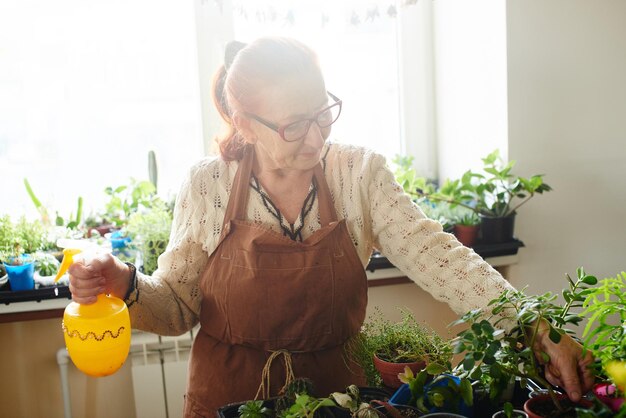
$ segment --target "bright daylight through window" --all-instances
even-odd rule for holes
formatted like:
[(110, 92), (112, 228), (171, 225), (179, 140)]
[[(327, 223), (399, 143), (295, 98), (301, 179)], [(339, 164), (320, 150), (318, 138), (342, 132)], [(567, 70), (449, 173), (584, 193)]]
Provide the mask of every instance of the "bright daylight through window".
[(343, 100), (342, 118), (333, 126), (332, 138), (340, 142), (366, 146), (386, 155), (389, 159), (402, 151), (398, 64), (398, 15), (400, 7), (391, 2), (365, 3), (355, 0), (297, 1), (211, 0), (187, 2), (137, 0), (132, 2), (118, 0), (102, 3), (61, 0), (53, 2), (8, 0), (0, 6), (0, 75), (0, 172), (4, 194), (3, 211), (15, 217), (25, 214), (32, 219), (37, 215), (22, 181), (27, 178), (43, 205), (65, 217), (75, 210), (78, 196), (84, 197), (84, 216), (107, 202), (105, 187), (128, 184), (130, 179), (144, 180), (148, 179), (148, 151), (155, 150), (159, 172), (159, 194), (168, 200), (174, 196), (189, 166), (204, 155), (202, 128), (206, 130), (204, 140), (210, 140), (212, 126), (202, 125), (202, 101), (209, 92), (202, 83), (215, 68), (204, 68), (197, 30), (208, 30), (215, 40), (215, 28), (202, 28), (203, 22), (196, 14), (200, 8), (209, 7), (217, 12), (221, 3), (224, 20), (231, 21), (234, 39), (249, 41), (259, 36), (276, 35), (295, 37), (312, 46), (319, 54), (329, 90)]

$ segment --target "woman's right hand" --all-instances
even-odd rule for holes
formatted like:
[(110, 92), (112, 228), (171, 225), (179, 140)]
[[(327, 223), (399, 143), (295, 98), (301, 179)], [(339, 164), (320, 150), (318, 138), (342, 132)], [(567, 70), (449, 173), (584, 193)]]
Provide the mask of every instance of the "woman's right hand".
[(123, 299), (127, 292), (130, 285), (130, 280), (131, 272), (129, 267), (111, 254), (106, 253), (96, 255), (92, 257), (84, 257), (80, 254), (74, 257), (75, 260), (68, 270), (69, 276), (69, 288), (72, 295), (72, 300), (80, 304), (90, 304), (96, 302), (98, 294), (107, 293)]

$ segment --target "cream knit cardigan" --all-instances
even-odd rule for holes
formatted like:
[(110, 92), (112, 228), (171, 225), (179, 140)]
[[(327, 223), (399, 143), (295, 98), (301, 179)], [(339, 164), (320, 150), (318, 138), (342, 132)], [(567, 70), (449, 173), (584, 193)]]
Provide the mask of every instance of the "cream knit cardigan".
[[(384, 157), (361, 147), (327, 143), (325, 147), (325, 175), (339, 219), (345, 219), (354, 245), (364, 267), (368, 264), (373, 248), (377, 249), (412, 280), (438, 300), (446, 302), (456, 313), (462, 313), (485, 305), (507, 288), (513, 288), (494, 269), (472, 250), (461, 245), (452, 234), (445, 233), (438, 222), (428, 219), (404, 192), (387, 166)], [(140, 296), (130, 309), (133, 327), (164, 335), (180, 335), (197, 324), (202, 295), (199, 290), (199, 280), (210, 255), (217, 245), (232, 184), (239, 163), (213, 157), (204, 159), (192, 167), (180, 190), (176, 203), (169, 245), (158, 261), (158, 269), (151, 277), (138, 273), (137, 288)], [(280, 232), (279, 222), (265, 207), (258, 192), (251, 190), (247, 210), (250, 221)], [(317, 198), (310, 212), (305, 219), (302, 233), (304, 240), (320, 227), (318, 216)], [(136, 296), (136, 289), (128, 299), (133, 300)]]

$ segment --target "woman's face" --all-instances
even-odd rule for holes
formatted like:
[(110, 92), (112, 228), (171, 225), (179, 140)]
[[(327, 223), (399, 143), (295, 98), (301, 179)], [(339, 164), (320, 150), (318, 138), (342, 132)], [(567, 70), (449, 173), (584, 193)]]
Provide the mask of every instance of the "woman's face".
[[(250, 119), (250, 127), (256, 150), (256, 156), (262, 170), (293, 170), (306, 171), (312, 169), (320, 161), (322, 148), (331, 131), (330, 127), (320, 128), (316, 123), (312, 123), (308, 132), (302, 139), (292, 142), (287, 142), (282, 139), (279, 133), (254, 119)], [(329, 105), (329, 97), (326, 91), (324, 83), (320, 76), (287, 80), (274, 87), (266, 89), (263, 93), (263, 104), (258, 109), (255, 115), (277, 126), (283, 126), (304, 119), (314, 117), (316, 113)]]

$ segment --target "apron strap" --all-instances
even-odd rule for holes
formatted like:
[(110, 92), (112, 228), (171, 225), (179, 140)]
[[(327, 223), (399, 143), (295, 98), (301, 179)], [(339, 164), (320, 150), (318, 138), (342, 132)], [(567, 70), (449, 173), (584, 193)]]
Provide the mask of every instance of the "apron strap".
[(321, 226), (325, 226), (332, 222), (337, 222), (337, 215), (332, 200), (331, 194), (322, 169), (321, 163), (318, 163), (314, 170), (314, 174), (317, 188), (318, 204), (320, 212), (320, 216)]
[(240, 162), (233, 182), (224, 218), (222, 230), (223, 237), (231, 220), (236, 219), (244, 220), (249, 192), (249, 184), (254, 154), (254, 148), (250, 145), (246, 145), (243, 152), (244, 156)]

